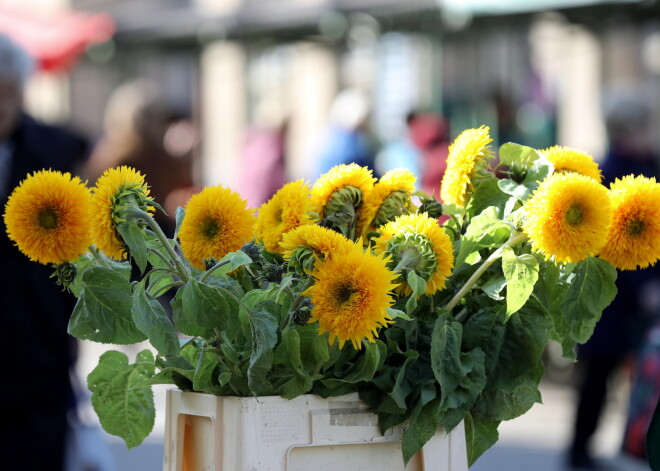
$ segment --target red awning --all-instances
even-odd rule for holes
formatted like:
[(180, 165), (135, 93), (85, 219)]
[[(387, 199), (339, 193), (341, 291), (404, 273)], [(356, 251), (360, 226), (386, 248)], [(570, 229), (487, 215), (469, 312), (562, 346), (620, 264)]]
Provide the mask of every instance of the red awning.
[(66, 12), (43, 14), (0, 7), (0, 33), (6, 34), (23, 47), (38, 61), (38, 69), (48, 71), (61, 71), (72, 67), (88, 45), (110, 39), (114, 33), (115, 27), (113, 19), (105, 13), (90, 14), (75, 12)]

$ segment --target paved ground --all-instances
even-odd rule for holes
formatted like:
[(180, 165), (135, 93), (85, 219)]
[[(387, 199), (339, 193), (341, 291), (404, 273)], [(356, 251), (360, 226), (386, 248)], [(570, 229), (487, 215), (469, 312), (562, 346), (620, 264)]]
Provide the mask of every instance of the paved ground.
[[(547, 382), (542, 385), (543, 404), (537, 404), (525, 416), (500, 425), (500, 441), (479, 459), (469, 471), (565, 471), (563, 456), (569, 434), (575, 393), (568, 386)], [(156, 389), (157, 418), (154, 431), (144, 444), (131, 450), (126, 450), (123, 442), (102, 432), (92, 434), (92, 447), (107, 465), (97, 471), (160, 471), (162, 466), (164, 415), (164, 386)], [(649, 465), (621, 457), (618, 453), (625, 418), (627, 390), (624, 386), (619, 386), (616, 394), (611, 397), (595, 441), (595, 453), (611, 471), (649, 471)], [(80, 374), (84, 375), (96, 364), (99, 347), (89, 344), (83, 347), (81, 358), (87, 359), (80, 364)], [(128, 356), (134, 358), (134, 352)]]

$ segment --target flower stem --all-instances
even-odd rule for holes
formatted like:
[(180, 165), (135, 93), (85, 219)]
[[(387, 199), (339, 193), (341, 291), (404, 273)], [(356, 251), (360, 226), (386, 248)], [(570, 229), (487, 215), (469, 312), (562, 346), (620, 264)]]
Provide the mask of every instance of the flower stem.
[(158, 224), (150, 214), (133, 205), (125, 211), (127, 216), (143, 219), (152, 230), (158, 238), (170, 257), (180, 278), (185, 282), (189, 281), (190, 277), (180, 260), (179, 257), (170, 244), (166, 236)]
[(528, 236), (523, 233), (517, 233), (519, 234), (512, 235), (507, 242), (492, 253), (463, 285), (453, 298), (448, 302), (444, 309), (450, 312), (474, 285), (485, 271), (497, 260), (502, 256), (505, 247), (512, 247), (518, 243), (525, 240)]
[(207, 270), (201, 278), (200, 280), (201, 282), (205, 282), (212, 273), (221, 267), (230, 263), (229, 259), (224, 261), (216, 263), (213, 267)]

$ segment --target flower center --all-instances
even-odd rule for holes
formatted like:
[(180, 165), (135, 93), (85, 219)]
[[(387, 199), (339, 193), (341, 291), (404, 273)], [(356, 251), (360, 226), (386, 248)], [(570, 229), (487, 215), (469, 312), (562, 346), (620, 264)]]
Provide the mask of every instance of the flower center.
[(210, 240), (214, 239), (217, 234), (222, 230), (222, 225), (218, 221), (211, 219), (207, 219), (202, 225), (201, 230), (201, 234)]
[(343, 304), (349, 301), (352, 295), (358, 291), (358, 290), (354, 288), (351, 284), (346, 283), (339, 286), (336, 291), (336, 297), (340, 304)]
[(57, 212), (52, 208), (46, 208), (39, 214), (38, 218), (38, 222), (39, 226), (45, 229), (50, 230), (54, 229), (58, 226), (59, 218)]
[(644, 221), (638, 220), (634, 220), (629, 222), (626, 228), (629, 235), (633, 237), (637, 237), (643, 234), (645, 229), (645, 225)]
[(565, 219), (568, 224), (573, 227), (579, 225), (583, 221), (584, 217), (583, 212), (579, 206), (574, 205), (567, 211), (565, 215)]

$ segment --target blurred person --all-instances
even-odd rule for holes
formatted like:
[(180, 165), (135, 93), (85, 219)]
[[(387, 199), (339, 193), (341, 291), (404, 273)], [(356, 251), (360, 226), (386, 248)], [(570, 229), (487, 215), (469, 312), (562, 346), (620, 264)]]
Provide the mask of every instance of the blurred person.
[(366, 130), (370, 111), (370, 107), (367, 99), (363, 93), (355, 89), (346, 89), (339, 93), (331, 105), (329, 117), (329, 126), (318, 157), (318, 174), (327, 172), (331, 168), (337, 165), (354, 163), (374, 170), (375, 153)]
[(177, 206), (184, 206), (191, 194), (199, 190), (193, 185), (192, 168), (192, 155), (196, 140), (195, 131), (191, 123), (175, 113), (167, 106), (157, 84), (147, 79), (137, 79), (123, 84), (116, 89), (109, 99), (105, 110), (103, 134), (93, 150), (84, 171), (91, 184), (108, 168), (124, 165), (132, 167), (144, 174), (150, 189), (150, 194), (156, 202), (164, 206), (167, 216), (157, 210), (155, 217), (168, 236), (172, 237), (175, 224), (175, 211)]
[(404, 136), (389, 143), (377, 154), (375, 161), (375, 170), (381, 175), (390, 170), (398, 168), (404, 168), (410, 170), (417, 178), (416, 186), (427, 194), (439, 196), (439, 187), (446, 168), (446, 160), (448, 153), (448, 126), (446, 120), (441, 116), (435, 113), (422, 113), (411, 111), (406, 116), (406, 131)]
[(262, 102), (257, 108), (254, 125), (246, 133), (241, 154), (237, 190), (247, 201), (249, 207), (257, 208), (270, 199), (287, 181), (285, 151), (288, 125), (286, 117), (277, 106), (270, 102)]
[[(4, 407), (0, 430), (0, 453), (4, 469), (41, 470), (60, 470), (64, 468), (66, 436), (69, 430), (68, 417), (74, 409), (75, 400), (70, 379), (70, 373), (76, 358), (75, 340), (67, 334), (67, 324), (75, 303), (74, 295), (63, 291), (50, 277), (54, 269), (30, 260), (15, 247), (7, 236), (3, 220), (0, 238), (0, 257), (4, 265), (0, 275), (0, 296), (2, 303), (0, 324), (3, 330), (3, 350), (7, 355), (3, 367), (3, 386), (0, 390), (0, 402)], [(27, 53), (5, 36), (0, 34), (0, 199), (4, 207), (12, 190), (30, 173), (44, 169), (72, 172), (79, 168), (87, 154), (86, 141), (63, 130), (37, 122), (23, 111), (23, 90), (35, 64)]]
[[(657, 285), (660, 275), (656, 266), (640, 270), (629, 271), (619, 270), (616, 282), (618, 293), (615, 299), (604, 311), (589, 341), (578, 349), (578, 367), (582, 374), (573, 426), (573, 435), (569, 451), (568, 462), (571, 469), (599, 469), (589, 449), (591, 439), (595, 432), (606, 401), (608, 385), (615, 371), (639, 349), (645, 331), (649, 324), (649, 296), (653, 291), (650, 287)], [(657, 157), (653, 150), (650, 137), (650, 125), (651, 111), (646, 97), (637, 93), (627, 94), (613, 91), (605, 97), (604, 110), (609, 143), (607, 154), (601, 166), (604, 184), (608, 185), (618, 178), (632, 174), (658, 178), (659, 174)]]

